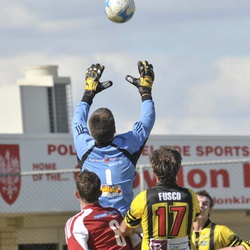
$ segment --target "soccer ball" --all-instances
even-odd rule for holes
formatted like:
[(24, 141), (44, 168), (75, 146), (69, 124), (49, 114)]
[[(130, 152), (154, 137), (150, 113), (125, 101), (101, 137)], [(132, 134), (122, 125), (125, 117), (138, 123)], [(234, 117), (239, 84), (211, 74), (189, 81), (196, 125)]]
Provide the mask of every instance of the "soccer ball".
[(134, 0), (106, 0), (104, 4), (104, 11), (108, 19), (116, 23), (124, 23), (130, 20), (134, 14), (135, 10), (135, 5)]

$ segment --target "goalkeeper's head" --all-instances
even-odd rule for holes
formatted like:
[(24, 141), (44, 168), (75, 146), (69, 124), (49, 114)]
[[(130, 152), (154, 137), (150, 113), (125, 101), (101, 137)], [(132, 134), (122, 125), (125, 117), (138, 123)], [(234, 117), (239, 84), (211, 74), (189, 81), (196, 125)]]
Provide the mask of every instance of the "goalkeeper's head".
[(90, 132), (97, 144), (103, 144), (111, 142), (113, 140), (116, 130), (114, 117), (112, 113), (109, 109), (105, 108), (100, 108), (93, 112), (89, 119), (89, 126)]

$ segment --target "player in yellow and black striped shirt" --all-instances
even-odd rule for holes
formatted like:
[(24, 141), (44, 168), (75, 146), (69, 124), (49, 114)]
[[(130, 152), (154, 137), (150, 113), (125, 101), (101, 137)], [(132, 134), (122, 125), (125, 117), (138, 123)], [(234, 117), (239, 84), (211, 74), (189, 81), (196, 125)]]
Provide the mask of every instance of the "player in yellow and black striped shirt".
[[(213, 199), (206, 190), (201, 190), (196, 192), (200, 207), (201, 213), (197, 218), (197, 219), (194, 223), (194, 230), (192, 236), (192, 250), (213, 250), (228, 247), (233, 247), (231, 250), (250, 250), (250, 246), (236, 235), (234, 232), (225, 225), (221, 225), (211, 222), (209, 218), (213, 208)], [(237, 248), (233, 248), (236, 246), (238, 246)]]
[(168, 146), (162, 146), (153, 152), (149, 159), (153, 169), (153, 172), (157, 180), (157, 184), (155, 188), (150, 188), (140, 193), (133, 201), (129, 210), (120, 226), (120, 231), (122, 235), (129, 235), (132, 231), (133, 228), (137, 228), (140, 224), (142, 226), (143, 234), (142, 245), (141, 249), (145, 250), (150, 249), (161, 249), (163, 250), (172, 248), (185, 250), (190, 249), (190, 239), (192, 232), (194, 218), (200, 213), (199, 205), (196, 195), (191, 189), (183, 188), (177, 185), (176, 181), (176, 177), (180, 169), (182, 157), (179, 152), (172, 147)]

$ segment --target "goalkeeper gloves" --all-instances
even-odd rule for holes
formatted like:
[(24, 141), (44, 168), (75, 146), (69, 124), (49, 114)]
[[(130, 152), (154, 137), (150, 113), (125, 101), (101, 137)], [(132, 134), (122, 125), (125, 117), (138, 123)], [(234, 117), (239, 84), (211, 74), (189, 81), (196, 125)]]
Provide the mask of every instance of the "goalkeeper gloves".
[(89, 91), (93, 93), (94, 94), (96, 94), (107, 88), (111, 87), (113, 83), (110, 81), (100, 82), (99, 80), (103, 72), (105, 67), (104, 66), (97, 63), (98, 64), (92, 64), (90, 68), (88, 68), (85, 77), (85, 91)]
[(126, 76), (126, 80), (138, 88), (140, 95), (147, 94), (151, 95), (151, 91), (154, 79), (155, 78), (152, 64), (148, 64), (147, 60), (143, 62), (139, 61), (138, 64), (138, 69), (140, 76), (139, 78), (136, 78), (130, 75), (128, 75)]
[(112, 81), (108, 81), (102, 82), (99, 81), (105, 68), (104, 66), (98, 63), (96, 64), (92, 64), (90, 68), (88, 68), (86, 73), (85, 76), (85, 91), (82, 100), (90, 104), (92, 103), (92, 100), (97, 93), (101, 92), (101, 91), (110, 87), (113, 85)]

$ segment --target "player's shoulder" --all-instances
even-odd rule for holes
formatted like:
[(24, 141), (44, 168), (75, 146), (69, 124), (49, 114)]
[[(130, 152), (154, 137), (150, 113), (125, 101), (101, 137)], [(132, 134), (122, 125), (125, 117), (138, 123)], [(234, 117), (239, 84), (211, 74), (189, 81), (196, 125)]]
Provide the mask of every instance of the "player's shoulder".
[(103, 211), (101, 211), (107, 215), (107, 216), (111, 216), (113, 218), (122, 218), (122, 216), (121, 212), (117, 209), (113, 207), (105, 207)]
[(250, 240), (245, 240), (247, 241), (243, 241), (249, 246), (250, 246)]
[(146, 199), (148, 191), (152, 189), (151, 187), (150, 189), (146, 189), (142, 191), (138, 194), (137, 194), (132, 202), (133, 206), (142, 206), (146, 201)]
[(121, 214), (119, 210), (117, 208), (111, 207), (103, 207), (104, 211), (107, 210), (107, 212), (113, 213), (116, 214), (114, 213)]
[(184, 188), (191, 194), (195, 194), (196, 195), (194, 190), (190, 188)]
[(150, 191), (154, 188), (150, 188), (146, 189), (142, 191), (138, 194), (137, 194), (135, 198), (137, 198), (137, 199), (145, 197), (149, 191)]
[(222, 232), (222, 233), (226, 231), (232, 234), (232, 235), (236, 235), (235, 234), (227, 225), (223, 224), (211, 223), (215, 225), (217, 231)]
[(81, 211), (69, 218), (66, 222), (66, 224), (72, 224), (77, 218), (81, 217), (84, 212), (82, 209)]
[(242, 244), (247, 250), (250, 250), (250, 240), (245, 240), (247, 241), (243, 241)]
[(143, 143), (146, 141), (144, 140), (142, 140), (138, 133), (134, 133), (134, 126), (131, 130), (124, 133), (118, 134), (115, 137), (113, 141), (113, 144), (115, 144), (117, 148), (123, 149), (124, 150), (131, 154), (132, 154), (138, 151)]
[(122, 133), (115, 135), (115, 136), (112, 142), (114, 144), (118, 147), (125, 147), (127, 146), (127, 142), (130, 137), (129, 134), (129, 132), (124, 132), (126, 133)]
[(190, 188), (182, 187), (183, 186), (178, 186), (177, 185), (176, 190), (184, 194), (195, 196), (196, 196), (195, 192)]

